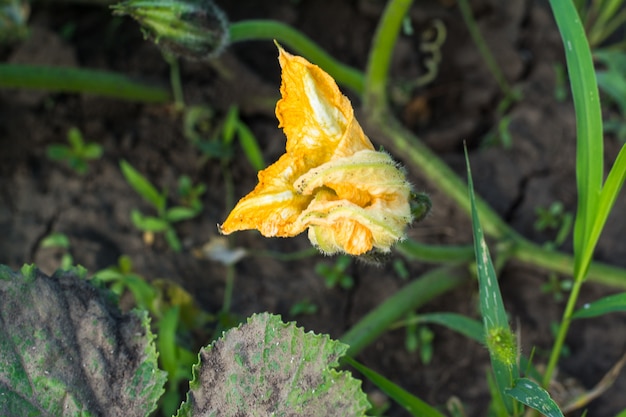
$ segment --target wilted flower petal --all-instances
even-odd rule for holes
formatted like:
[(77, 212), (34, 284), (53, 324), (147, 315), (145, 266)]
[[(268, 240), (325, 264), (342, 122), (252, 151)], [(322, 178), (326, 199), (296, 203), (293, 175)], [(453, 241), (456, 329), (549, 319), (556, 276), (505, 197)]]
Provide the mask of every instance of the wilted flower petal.
[(387, 153), (375, 151), (373, 146), (354, 117), (354, 112), (348, 99), (342, 95), (333, 79), (321, 69), (300, 57), (290, 55), (279, 47), (279, 58), (282, 69), (281, 100), (277, 103), (276, 114), (287, 137), (286, 152), (277, 162), (259, 173), (259, 184), (250, 194), (240, 200), (219, 230), (226, 234), (245, 229), (257, 229), (265, 236), (295, 236), (308, 228), (310, 241), (325, 253), (343, 252), (354, 255), (360, 255), (373, 250), (388, 252), (393, 244), (402, 239), (406, 228), (412, 218), (410, 204), (411, 188), (403, 172)]

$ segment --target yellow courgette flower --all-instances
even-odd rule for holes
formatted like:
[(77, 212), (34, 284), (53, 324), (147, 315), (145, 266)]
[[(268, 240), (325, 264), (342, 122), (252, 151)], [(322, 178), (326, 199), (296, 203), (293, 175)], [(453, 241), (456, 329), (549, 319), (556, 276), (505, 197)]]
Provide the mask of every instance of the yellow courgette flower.
[(343, 252), (353, 255), (361, 255), (372, 250), (388, 253), (391, 246), (404, 237), (406, 227), (412, 219), (410, 204), (411, 188), (402, 170), (386, 153), (376, 151), (356, 120), (350, 102), (340, 91), (334, 80), (320, 68), (301, 57), (291, 55), (279, 47), (279, 59), (282, 70), (281, 98), (276, 105), (276, 115), (287, 138), (286, 151), (273, 165), (258, 173), (259, 183), (253, 191), (239, 201), (226, 220), (219, 228), (223, 234), (249, 229), (257, 229), (266, 237), (291, 237), (299, 234), (308, 228), (310, 241), (325, 254)]

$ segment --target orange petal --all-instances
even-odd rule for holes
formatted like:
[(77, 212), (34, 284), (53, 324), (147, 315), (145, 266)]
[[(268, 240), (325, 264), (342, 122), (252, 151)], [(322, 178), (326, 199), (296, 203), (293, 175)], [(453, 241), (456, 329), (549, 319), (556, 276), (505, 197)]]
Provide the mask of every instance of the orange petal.
[(349, 100), (342, 94), (334, 80), (320, 68), (301, 57), (291, 55), (279, 47), (279, 59), (282, 69), (281, 99), (276, 105), (276, 116), (287, 137), (286, 152), (306, 157), (310, 162), (308, 166), (317, 166), (335, 157), (348, 156), (359, 150), (366, 149), (375, 149), (354, 117), (354, 112)]
[(302, 172), (304, 163), (300, 160), (293, 160), (289, 155), (285, 154), (275, 163), (258, 174), (259, 183), (253, 191), (239, 201), (226, 220), (220, 227), (220, 231), (225, 235), (239, 230), (258, 229), (265, 237), (289, 237), (294, 236), (304, 231), (306, 227), (297, 221), (298, 217), (314, 197), (299, 194), (293, 186), (293, 182)]

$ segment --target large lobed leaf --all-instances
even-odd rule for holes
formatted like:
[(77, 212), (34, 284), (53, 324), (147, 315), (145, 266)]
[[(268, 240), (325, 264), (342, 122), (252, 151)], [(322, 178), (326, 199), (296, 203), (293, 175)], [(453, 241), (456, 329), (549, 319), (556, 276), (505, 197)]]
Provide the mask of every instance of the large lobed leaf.
[(95, 287), (72, 272), (57, 272), (50, 278), (33, 267), (24, 267), (21, 275), (0, 264), (0, 415), (4, 417), (45, 416), (63, 417), (68, 416), (107, 416), (144, 417), (155, 409), (157, 401), (163, 391), (165, 376), (157, 367), (155, 349), (146, 314), (133, 312), (124, 315)]
[(226, 332), (222, 338), (202, 350), (199, 355), (199, 364), (194, 367), (194, 376), (186, 401), (178, 412), (177, 417), (204, 416), (324, 416), (364, 416), (369, 404), (360, 387), (360, 383), (347, 372), (340, 372), (330, 367), (337, 366), (339, 357), (345, 353), (348, 346), (340, 342), (332, 340), (327, 336), (304, 332), (293, 323), (283, 324), (279, 316), (264, 313), (252, 316), (247, 323)]

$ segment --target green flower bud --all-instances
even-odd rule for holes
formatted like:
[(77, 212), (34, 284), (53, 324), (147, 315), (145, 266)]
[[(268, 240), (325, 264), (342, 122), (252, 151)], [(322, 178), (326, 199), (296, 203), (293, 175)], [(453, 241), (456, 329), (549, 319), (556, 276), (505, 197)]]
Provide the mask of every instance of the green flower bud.
[(225, 13), (210, 0), (129, 0), (122, 3), (112, 6), (115, 15), (128, 15), (135, 19), (141, 26), (145, 37), (155, 42), (163, 51), (194, 60), (208, 60), (220, 54), (228, 43), (228, 23)]
[(424, 193), (418, 193), (412, 192), (410, 195), (410, 203), (411, 211), (413, 218), (413, 222), (419, 222), (423, 220), (429, 213), (432, 207), (432, 202), (428, 195)]
[(25, 38), (28, 33), (27, 22), (30, 11), (30, 6), (27, 1), (17, 0), (0, 0), (0, 44), (5, 44), (19, 41)]

